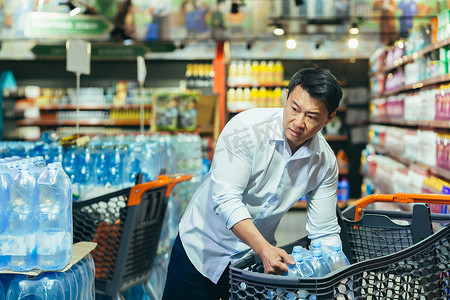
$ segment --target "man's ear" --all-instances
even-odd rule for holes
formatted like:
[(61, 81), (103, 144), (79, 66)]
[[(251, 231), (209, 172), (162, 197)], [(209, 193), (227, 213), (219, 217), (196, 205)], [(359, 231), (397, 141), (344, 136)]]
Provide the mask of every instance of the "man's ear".
[(336, 115), (337, 112), (336, 111), (332, 112), (334, 113), (328, 114), (326, 123), (325, 124), (325, 125), (329, 123)]

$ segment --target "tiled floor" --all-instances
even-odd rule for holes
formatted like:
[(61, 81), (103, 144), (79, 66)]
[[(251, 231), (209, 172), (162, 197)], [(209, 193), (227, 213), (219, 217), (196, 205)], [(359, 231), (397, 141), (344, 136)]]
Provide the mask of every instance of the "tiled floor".
[(275, 234), (278, 243), (277, 244), (278, 246), (282, 246), (289, 243), (294, 241), (307, 235), (307, 231), (305, 230), (306, 218), (306, 211), (302, 210), (296, 210), (294, 211), (289, 211), (282, 219), (279, 225)]

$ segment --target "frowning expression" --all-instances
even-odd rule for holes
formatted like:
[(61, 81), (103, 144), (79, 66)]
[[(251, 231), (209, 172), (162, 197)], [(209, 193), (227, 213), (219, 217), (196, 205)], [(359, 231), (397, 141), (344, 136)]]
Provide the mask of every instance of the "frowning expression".
[(308, 92), (298, 85), (290, 94), (286, 101), (283, 116), (283, 125), (286, 137), (293, 154), (307, 141), (323, 128), (327, 124), (331, 121), (336, 114), (336, 112), (329, 113), (324, 103), (321, 101), (310, 96)]

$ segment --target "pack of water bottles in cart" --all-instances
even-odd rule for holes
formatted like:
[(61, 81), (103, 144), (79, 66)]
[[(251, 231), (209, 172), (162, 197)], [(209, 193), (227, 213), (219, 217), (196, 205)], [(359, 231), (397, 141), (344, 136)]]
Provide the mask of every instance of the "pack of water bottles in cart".
[[(313, 240), (311, 244), (311, 251), (301, 246), (294, 246), (291, 255), (295, 261), (295, 265), (288, 265), (288, 271), (284, 276), (293, 276), (305, 278), (312, 277), (322, 277), (333, 271), (341, 268), (350, 264), (342, 249), (341, 243), (337, 242), (331, 245), (327, 246), (316, 240)], [(286, 299), (297, 299), (298, 295), (290, 292), (282, 291), (278, 291), (286, 295)], [(279, 298), (276, 291), (268, 290), (267, 295), (268, 299), (277, 299)]]
[(314, 239), (311, 244), (311, 251), (301, 246), (294, 246), (291, 255), (296, 262), (296, 265), (288, 265), (288, 272), (284, 275), (303, 277), (321, 277), (331, 272), (347, 265), (349, 265), (349, 261), (342, 250), (341, 244), (337, 243), (330, 246), (322, 245), (322, 243)]

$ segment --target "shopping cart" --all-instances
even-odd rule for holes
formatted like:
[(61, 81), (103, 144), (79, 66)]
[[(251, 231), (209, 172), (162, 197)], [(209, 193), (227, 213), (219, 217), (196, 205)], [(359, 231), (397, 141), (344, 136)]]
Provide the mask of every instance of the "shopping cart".
[(147, 282), (150, 277), (152, 264), (155, 257), (169, 196), (173, 187), (180, 182), (190, 180), (192, 176), (185, 175), (173, 176), (160, 175), (155, 181), (140, 183), (125, 189), (88, 200), (73, 203), (73, 222), (74, 242), (83, 241), (93, 241), (98, 244), (92, 255), (95, 261), (96, 277), (95, 285), (96, 293), (116, 298), (120, 298), (120, 293), (138, 284)]
[[(344, 252), (351, 261), (350, 265), (319, 278), (303, 278), (265, 274), (260, 258), (256, 255), (252, 255), (230, 265), (231, 299), (450, 299), (450, 223), (450, 215), (432, 214), (427, 203), (450, 205), (450, 196), (413, 194), (396, 194), (394, 195), (372, 195), (356, 201), (342, 212), (337, 208)], [(367, 205), (376, 202), (415, 203), (411, 211), (402, 211), (398, 212), (367, 209)], [(283, 247), (289, 254), (297, 244), (308, 248), (310, 241), (305, 237)], [(442, 224), (442, 228), (433, 233), (433, 223)]]

